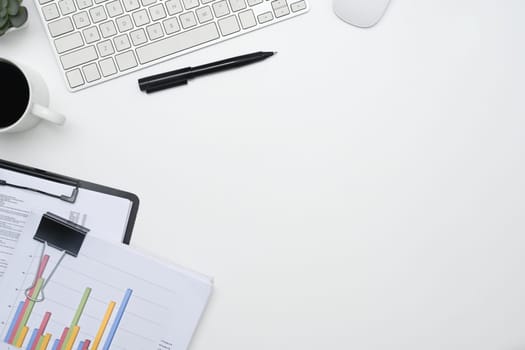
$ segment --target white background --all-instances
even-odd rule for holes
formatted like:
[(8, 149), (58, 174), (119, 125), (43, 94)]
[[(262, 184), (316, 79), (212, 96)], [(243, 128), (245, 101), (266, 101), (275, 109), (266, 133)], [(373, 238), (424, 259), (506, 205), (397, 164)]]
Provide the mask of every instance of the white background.
[[(525, 349), (525, 184), (524, 135), (525, 47), (525, 3), (521, 0), (394, 0), (382, 23), (370, 30), (359, 30), (336, 19), (330, 1), (312, 0), (309, 14), (75, 94), (67, 92), (32, 2), (25, 0), (31, 16), (29, 27), (0, 39), (0, 54), (40, 70), (52, 92), (51, 106), (67, 115), (68, 123), (62, 128), (44, 124), (24, 134), (0, 136), (0, 157), (132, 191), (140, 195), (141, 203), (132, 245), (210, 275), (216, 278), (216, 291), (192, 345), (192, 350), (335, 349)], [(191, 81), (188, 86), (146, 96), (138, 91), (136, 79), (146, 75), (258, 50), (276, 50), (278, 55), (254, 66)]]

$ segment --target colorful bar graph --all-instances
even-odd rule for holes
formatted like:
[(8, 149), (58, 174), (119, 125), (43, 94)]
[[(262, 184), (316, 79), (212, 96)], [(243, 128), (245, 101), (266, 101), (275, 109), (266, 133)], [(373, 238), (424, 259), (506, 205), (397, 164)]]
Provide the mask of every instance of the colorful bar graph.
[[(48, 323), (51, 316), (51, 314), (50, 312), (46, 312), (45, 314), (38, 330), (37, 339), (40, 340), (42, 338)], [(36, 350), (40, 348), (37, 340), (31, 347), (30, 350)]]
[(34, 346), (32, 345), (37, 343), (36, 339), (38, 334), (38, 329), (34, 329), (30, 338), (30, 340), (27, 346), (26, 350), (29, 350)]
[(51, 337), (51, 334), (47, 333), (44, 337), (41, 338), (42, 341), (37, 350), (46, 350), (50, 341)]
[[(12, 345), (14, 345), (15, 338), (21, 327), (22, 319), (26, 311), (29, 306), (30, 300), (26, 298), (24, 305), (20, 313), (16, 318), (15, 326), (11, 335), (6, 342)], [(36, 279), (41, 279), (44, 271), (46, 267), (49, 260), (49, 255), (44, 255), (41, 263), (37, 272)], [(33, 298), (36, 298), (33, 296), (36, 286), (36, 285), (29, 291), (29, 295)]]
[(74, 327), (70, 334), (70, 337), (66, 344), (65, 350), (72, 350), (73, 345), (78, 335), (80, 328), (79, 326), (74, 326)]
[(28, 327), (26, 326), (21, 329), (19, 336), (16, 340), (16, 342), (14, 345), (19, 348), (21, 348), (25, 339), (26, 336), (28, 332)]
[(133, 292), (131, 289), (127, 289), (114, 321), (107, 338), (104, 344), (103, 350), (109, 350), (112, 342), (117, 330), (123, 316), (128, 303), (130, 299)]
[[(12, 346), (20, 343), (19, 341), (22, 336), (22, 331), (27, 324), (27, 322), (32, 312), (35, 302), (26, 298), (26, 302), (24, 306), (25, 310), (23, 310), (23, 315), (19, 319), (20, 322), (17, 327), (18, 329), (16, 333), (14, 338), (14, 342), (11, 342)], [(38, 279), (38, 280), (31, 296), (32, 298), (36, 298), (39, 294), (43, 284), (44, 280), (43, 278)]]
[(87, 287), (89, 288), (86, 288), (81, 299), (79, 306), (78, 306), (70, 326), (69, 328), (70, 330), (67, 335), (64, 343), (61, 348), (61, 350), (66, 350), (67, 348), (67, 344), (68, 344), (75, 326), (77, 326), (84, 309), (88, 299), (91, 292), (91, 288)]
[(65, 342), (66, 337), (69, 331), (69, 328), (67, 327), (65, 327), (62, 333), (57, 349), (61, 349), (62, 347)]
[(21, 301), (18, 306), (17, 308), (14, 316), (5, 338), (4, 341), (6, 343), (12, 344), (11, 343), (10, 339), (12, 338), (12, 334), (15, 333), (15, 327), (21, 313), (24, 305), (24, 301)]
[[(130, 300), (133, 293), (133, 289), (126, 289), (122, 300), (108, 333), (107, 331), (108, 327), (117, 304), (115, 301), (111, 301), (108, 305), (96, 335), (93, 341), (87, 339), (77, 342), (80, 331), (79, 323), (83, 314), (92, 291), (91, 287), (87, 287), (84, 292), (75, 313), (70, 326), (64, 328), (59, 339), (54, 340), (51, 350), (99, 350), (109, 350), (115, 337)], [(36, 303), (28, 297), (19, 303), (11, 321), (9, 328), (5, 336), (4, 341), (18, 348), (23, 348), (26, 350), (47, 350), (50, 344), (52, 336), (50, 333), (44, 334), (52, 316), (52, 312), (45, 312), (39, 327), (29, 332), (28, 323)], [(39, 277), (34, 287), (29, 290), (29, 294), (31, 298), (37, 298), (40, 294), (45, 283), (45, 279), (41, 277), (49, 258), (47, 255), (38, 271)], [(101, 343), (106, 333), (108, 334), (102, 347)], [(30, 338), (26, 343), (30, 332)]]

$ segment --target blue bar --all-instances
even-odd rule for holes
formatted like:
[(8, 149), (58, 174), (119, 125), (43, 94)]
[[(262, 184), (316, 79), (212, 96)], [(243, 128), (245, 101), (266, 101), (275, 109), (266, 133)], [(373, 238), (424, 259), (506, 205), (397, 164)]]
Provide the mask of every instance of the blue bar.
[(53, 345), (52, 350), (57, 350), (58, 346), (60, 342), (60, 339), (56, 339)]
[(4, 340), (5, 343), (9, 343), (9, 339), (10, 339), (17, 321), (20, 313), (23, 307), (24, 301), (20, 302), (17, 308), (16, 312), (9, 329), (7, 334)]
[(84, 343), (84, 341), (81, 341), (79, 344), (79, 345), (77, 349), (78, 350), (82, 350)]
[(127, 289), (123, 300), (120, 306), (117, 314), (104, 345), (103, 350), (109, 350), (112, 342), (117, 330), (124, 313), (128, 303), (133, 291), (131, 289)]
[(26, 349), (26, 350), (30, 350), (33, 344), (38, 333), (38, 328), (36, 329), (34, 329), (31, 336), (30, 340)]

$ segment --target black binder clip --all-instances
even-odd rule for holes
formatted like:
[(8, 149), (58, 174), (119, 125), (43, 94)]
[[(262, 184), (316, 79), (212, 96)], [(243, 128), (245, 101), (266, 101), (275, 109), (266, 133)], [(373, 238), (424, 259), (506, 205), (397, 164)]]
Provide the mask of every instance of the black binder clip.
[[(43, 215), (33, 239), (43, 243), (38, 266), (34, 281), (30, 287), (25, 290), (25, 296), (30, 300), (36, 302), (41, 302), (45, 300), (44, 289), (51, 279), (53, 275), (64, 258), (66, 254), (77, 257), (89, 229), (49, 212)], [(43, 265), (45, 260), (47, 264), (47, 259), (45, 256), (45, 252), (48, 246), (63, 252), (62, 254), (42, 285), (37, 296), (31, 295), (43, 271)]]

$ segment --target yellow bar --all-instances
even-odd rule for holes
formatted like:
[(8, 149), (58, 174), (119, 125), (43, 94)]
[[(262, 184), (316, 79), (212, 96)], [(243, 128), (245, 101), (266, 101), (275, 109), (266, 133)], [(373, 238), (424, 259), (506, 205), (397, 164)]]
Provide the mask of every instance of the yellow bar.
[(104, 333), (108, 323), (116, 304), (117, 303), (113, 301), (109, 304), (102, 322), (100, 326), (97, 334), (90, 349), (93, 350), (97, 350)]
[(71, 350), (73, 346), (74, 342), (75, 342), (79, 332), (80, 327), (79, 326), (75, 326), (72, 331), (71, 336), (67, 345), (65, 349), (67, 350)]
[(29, 329), (26, 325), (22, 330), (20, 335), (18, 343), (15, 346), (19, 348), (23, 347), (22, 346)]
[(43, 340), (39, 349), (37, 350), (46, 350), (49, 343), (50, 342), (51, 334), (47, 333), (43, 338)]

